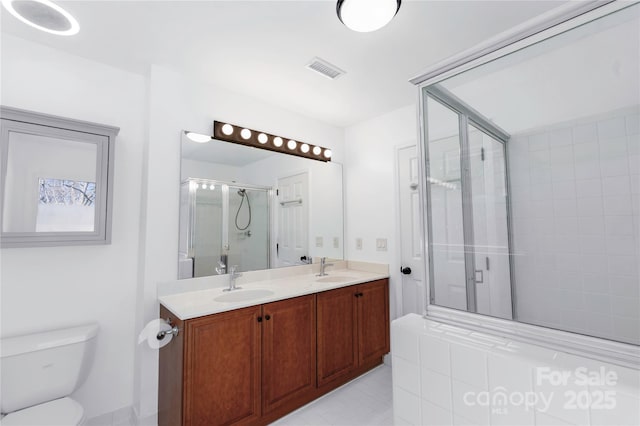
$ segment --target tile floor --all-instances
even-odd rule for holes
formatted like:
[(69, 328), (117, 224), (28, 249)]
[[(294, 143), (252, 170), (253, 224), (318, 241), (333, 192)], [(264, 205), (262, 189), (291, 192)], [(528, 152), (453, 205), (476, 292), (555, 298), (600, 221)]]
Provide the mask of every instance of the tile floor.
[(391, 366), (383, 365), (362, 376), (273, 423), (274, 426), (312, 426), (329, 425), (352, 426), (362, 425), (371, 426), (377, 425), (386, 426), (393, 424), (392, 398), (392, 383)]
[[(330, 425), (347, 426), (389, 426), (393, 424), (392, 398), (392, 381), (391, 366), (382, 365), (313, 402), (282, 418), (271, 425), (281, 426), (326, 426)], [(132, 414), (130, 409), (123, 409), (115, 413), (111, 413), (88, 420), (85, 426), (133, 426)]]

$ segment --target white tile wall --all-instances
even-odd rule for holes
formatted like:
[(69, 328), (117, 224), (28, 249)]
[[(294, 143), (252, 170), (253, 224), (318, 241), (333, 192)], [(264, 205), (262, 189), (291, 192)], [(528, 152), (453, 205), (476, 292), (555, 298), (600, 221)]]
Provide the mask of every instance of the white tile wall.
[(634, 107), (601, 116), (583, 119), (512, 136), (508, 150), (510, 168), (512, 213), (513, 217), (513, 248), (516, 254), (515, 266), (517, 315), (519, 321), (640, 344), (640, 278), (637, 270), (640, 259), (640, 199), (637, 195), (640, 191), (640, 108)]
[[(391, 328), (393, 367), (394, 424), (447, 425), (636, 425), (640, 424), (640, 371), (601, 362), (522, 343), (511, 342), (507, 340), (442, 324), (411, 314), (393, 321)], [(600, 382), (608, 376), (615, 375), (614, 380), (604, 383)], [(591, 380), (587, 382), (581, 379), (590, 373)], [(420, 383), (417, 387), (415, 377), (419, 377)], [(566, 378), (564, 384), (560, 379), (563, 374)]]

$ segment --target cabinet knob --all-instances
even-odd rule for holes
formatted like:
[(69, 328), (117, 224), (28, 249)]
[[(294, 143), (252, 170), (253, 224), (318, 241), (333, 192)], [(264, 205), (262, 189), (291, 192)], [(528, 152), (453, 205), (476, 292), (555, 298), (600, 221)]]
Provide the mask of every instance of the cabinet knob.
[(357, 297), (362, 297), (363, 295), (363, 293), (359, 292), (357, 293), (355, 293), (354, 296)]
[(270, 320), (271, 316), (270, 318), (270, 315), (265, 315), (265, 318), (267, 321)]
[(257, 322), (262, 322), (262, 317), (260, 316), (257, 317)]

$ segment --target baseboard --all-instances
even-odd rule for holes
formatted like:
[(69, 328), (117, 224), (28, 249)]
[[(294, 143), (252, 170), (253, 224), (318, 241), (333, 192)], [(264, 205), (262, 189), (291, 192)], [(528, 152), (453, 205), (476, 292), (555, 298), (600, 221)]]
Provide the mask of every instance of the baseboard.
[(133, 424), (136, 426), (157, 426), (158, 424), (158, 415), (159, 414), (155, 413), (154, 414), (141, 418), (137, 418), (139, 417), (135, 416), (135, 421), (137, 421)]
[(392, 365), (392, 358), (391, 353), (388, 353), (384, 355), (383, 360), (384, 365), (391, 367)]
[(137, 426), (136, 417), (134, 413), (133, 407), (129, 406), (130, 407), (124, 407), (89, 419), (85, 421), (84, 426)]

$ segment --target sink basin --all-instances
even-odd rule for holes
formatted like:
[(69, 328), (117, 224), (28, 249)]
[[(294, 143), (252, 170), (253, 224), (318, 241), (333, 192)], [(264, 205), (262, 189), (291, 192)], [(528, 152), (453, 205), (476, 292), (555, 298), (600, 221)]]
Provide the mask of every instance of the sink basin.
[(326, 277), (319, 278), (315, 281), (322, 283), (334, 283), (348, 281), (352, 279), (353, 279), (353, 277), (345, 276), (324, 276)]
[(274, 293), (273, 291), (265, 289), (254, 289), (242, 290), (243, 289), (229, 292), (216, 297), (213, 300), (217, 302), (229, 303), (246, 301), (248, 300), (257, 299), (273, 295)]

